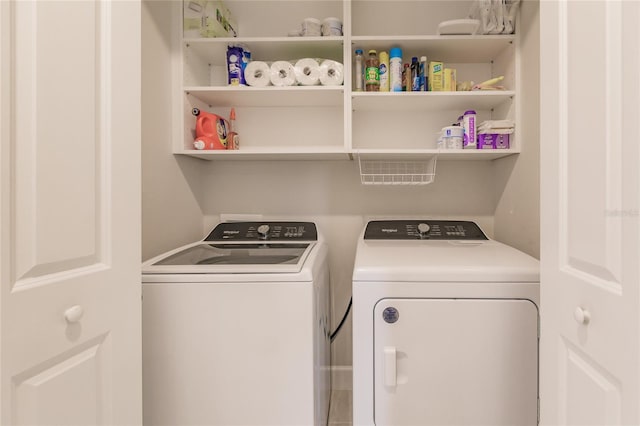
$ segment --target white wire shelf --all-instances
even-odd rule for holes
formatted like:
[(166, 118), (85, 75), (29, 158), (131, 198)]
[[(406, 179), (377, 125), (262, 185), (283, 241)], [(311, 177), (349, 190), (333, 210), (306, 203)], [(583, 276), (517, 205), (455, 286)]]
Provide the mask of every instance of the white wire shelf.
[(361, 180), (362, 185), (426, 185), (432, 183), (435, 179), (437, 156), (433, 156), (427, 159), (421, 160), (403, 160), (399, 161), (381, 160), (366, 160), (358, 156)]

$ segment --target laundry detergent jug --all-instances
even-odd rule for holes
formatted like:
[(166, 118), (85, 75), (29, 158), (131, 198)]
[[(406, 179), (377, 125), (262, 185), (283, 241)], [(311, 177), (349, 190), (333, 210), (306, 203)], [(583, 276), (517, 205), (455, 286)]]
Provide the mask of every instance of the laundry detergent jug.
[(227, 144), (230, 127), (229, 122), (221, 116), (203, 111), (197, 108), (193, 108), (192, 113), (196, 118), (196, 135), (193, 147), (198, 150), (222, 150), (227, 149)]

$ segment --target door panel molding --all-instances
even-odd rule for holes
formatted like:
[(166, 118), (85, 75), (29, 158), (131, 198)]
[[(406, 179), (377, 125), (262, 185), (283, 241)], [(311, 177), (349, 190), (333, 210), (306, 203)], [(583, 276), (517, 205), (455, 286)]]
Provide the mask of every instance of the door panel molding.
[[(11, 166), (13, 171), (12, 247), (15, 254), (12, 264), (13, 288), (32, 287), (35, 278), (46, 278), (40, 284), (55, 281), (59, 272), (77, 270), (83, 271), (93, 266), (101, 270), (109, 261), (109, 183), (112, 177), (104, 175), (111, 170), (110, 140), (111, 82), (111, 2), (53, 2), (18, 2), (11, 7), (13, 65), (12, 74), (15, 86), (10, 112), (13, 117)], [(56, 17), (71, 13), (76, 23), (73, 28), (53, 30)], [(21, 28), (35, 28), (32, 34), (25, 33)], [(72, 60), (58, 61), (59, 54)]]
[[(567, 340), (563, 338), (559, 347), (560, 353), (559, 376), (561, 380), (559, 384), (560, 396), (562, 402), (560, 412), (561, 424), (580, 424), (585, 425), (590, 424), (613, 425), (620, 424), (621, 418), (621, 401), (622, 395), (621, 382), (610, 374), (584, 352)], [(585, 406), (584, 401), (579, 396), (584, 397), (584, 392), (589, 393), (589, 405)]]
[[(14, 425), (49, 424), (67, 424), (76, 420), (78, 424), (110, 424), (111, 413), (104, 409), (111, 406), (110, 393), (106, 390), (111, 388), (109, 373), (111, 369), (108, 365), (111, 357), (111, 343), (108, 332), (85, 343), (14, 376), (12, 380), (12, 397), (14, 401), (12, 419)], [(62, 423), (57, 422), (64, 419)]]
[[(559, 2), (559, 41), (558, 70), (561, 90), (558, 99), (560, 114), (559, 122), (560, 182), (559, 202), (561, 215), (559, 227), (560, 267), (568, 275), (587, 281), (593, 285), (618, 295), (622, 293), (622, 265), (621, 256), (623, 232), (621, 219), (608, 212), (619, 210), (622, 204), (622, 137), (621, 126), (622, 81), (620, 74), (622, 69), (621, 34), (621, 6), (616, 2)], [(590, 49), (590, 40), (602, 40), (602, 49), (595, 46), (587, 61), (581, 53), (575, 51), (577, 33), (584, 36), (583, 25), (593, 29), (583, 49)], [(575, 70), (586, 68), (584, 62), (594, 63), (593, 71), (583, 72), (593, 84), (586, 90), (583, 80), (577, 79)], [(595, 115), (601, 112), (604, 125), (600, 127), (593, 117), (585, 117), (583, 121), (573, 111), (593, 110)], [(583, 19), (573, 19), (577, 12), (583, 12), (589, 7), (591, 22), (585, 23)], [(594, 102), (586, 109), (585, 103), (591, 95), (596, 100), (600, 94), (605, 99), (604, 103)], [(593, 198), (601, 200), (607, 208), (600, 210), (593, 206)], [(603, 128), (602, 140), (590, 129)], [(600, 70), (604, 73), (598, 76), (604, 81), (600, 86), (595, 79)], [(594, 13), (603, 9), (606, 13)], [(590, 132), (596, 136), (587, 137)]]

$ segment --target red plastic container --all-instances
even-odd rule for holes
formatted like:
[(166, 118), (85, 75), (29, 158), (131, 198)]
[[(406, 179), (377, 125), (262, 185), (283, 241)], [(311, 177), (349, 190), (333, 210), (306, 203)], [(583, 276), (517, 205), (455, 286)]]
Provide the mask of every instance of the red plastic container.
[(228, 139), (230, 128), (229, 122), (223, 117), (194, 108), (191, 113), (197, 117), (196, 122), (196, 136), (194, 140), (194, 148), (198, 150), (222, 150), (227, 149)]

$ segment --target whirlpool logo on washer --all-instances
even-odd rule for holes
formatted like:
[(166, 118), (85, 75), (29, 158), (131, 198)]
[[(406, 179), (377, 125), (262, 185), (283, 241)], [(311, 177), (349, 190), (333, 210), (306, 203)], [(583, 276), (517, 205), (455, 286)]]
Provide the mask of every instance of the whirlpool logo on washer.
[(398, 231), (398, 229), (396, 228), (383, 228), (382, 227), (381, 232), (386, 233), (397, 233)]

